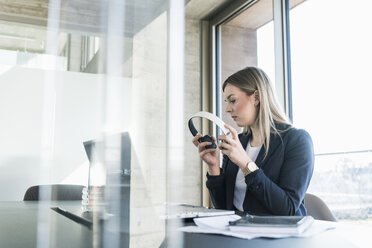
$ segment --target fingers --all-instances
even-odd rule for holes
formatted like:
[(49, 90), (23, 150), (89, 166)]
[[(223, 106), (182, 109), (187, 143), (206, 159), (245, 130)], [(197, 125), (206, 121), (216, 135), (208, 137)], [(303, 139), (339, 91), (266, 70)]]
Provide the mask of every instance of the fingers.
[(219, 138), (219, 140), (225, 143), (231, 144), (235, 142), (234, 141), (230, 136), (226, 135), (221, 135), (217, 138)]
[[(206, 148), (205, 147), (212, 144), (211, 142), (201, 142), (203, 143), (199, 143), (198, 146), (199, 153), (204, 150), (206, 150)], [(211, 149), (214, 150), (216, 149)]]
[[(197, 147), (201, 144), (205, 142), (200, 143), (199, 140), (199, 139), (203, 137), (201, 134), (197, 134), (192, 140), (192, 143)], [(215, 143), (217, 142), (217, 140), (214, 136), (210, 136)], [(212, 144), (211, 142), (206, 142), (209, 144), (204, 145), (204, 146)]]
[(234, 128), (227, 124), (225, 124), (225, 128), (227, 128), (230, 132), (233, 140), (234, 138), (234, 140), (238, 139), (238, 134), (236, 130)]
[(229, 154), (229, 150), (224, 149), (220, 151), (222, 152), (221, 153), (224, 155), (229, 156), (230, 152)]
[(231, 146), (229, 144), (222, 142), (219, 144), (219, 148), (222, 154), (229, 156), (229, 155), (231, 151), (230, 147), (231, 149)]
[[(198, 149), (199, 155), (202, 159), (204, 156), (205, 155), (209, 153), (213, 154), (214, 153), (217, 151), (217, 148), (210, 148), (208, 149), (205, 147), (212, 144), (212, 142), (202, 142), (198, 144)], [(212, 136), (212, 138), (216, 143), (216, 138)]]
[(202, 135), (200, 134), (196, 134), (198, 135), (194, 136), (193, 140), (192, 138), (192, 142), (197, 148), (199, 144), (199, 143), (198, 139), (202, 137)]
[(226, 150), (228, 150), (230, 148), (230, 144), (229, 144), (225, 142), (220, 142), (220, 144), (218, 146), (221, 151)]
[(203, 157), (205, 154), (214, 152), (216, 149), (214, 148), (210, 149), (206, 149), (200, 152), (199, 153), (200, 157)]

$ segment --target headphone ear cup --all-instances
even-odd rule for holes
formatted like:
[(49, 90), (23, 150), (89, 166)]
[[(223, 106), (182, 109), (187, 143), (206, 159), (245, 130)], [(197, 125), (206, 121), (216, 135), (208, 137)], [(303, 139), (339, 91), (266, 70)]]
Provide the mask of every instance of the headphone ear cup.
[(213, 149), (217, 148), (216, 144), (212, 138), (208, 135), (206, 135), (202, 137), (197, 140), (201, 143), (202, 142), (210, 142), (213, 144), (205, 146), (206, 149)]

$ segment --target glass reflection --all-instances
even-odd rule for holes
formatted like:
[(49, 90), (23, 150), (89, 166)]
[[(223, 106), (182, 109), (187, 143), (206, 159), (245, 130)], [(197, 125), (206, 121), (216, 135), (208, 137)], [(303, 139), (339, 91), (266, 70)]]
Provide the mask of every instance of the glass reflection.
[[(167, 136), (175, 134), (183, 140), (183, 106), (172, 102), (180, 100), (183, 93), (183, 17), (183, 1), (124, 1), (114, 0), (74, 1), (54, 0), (37, 5), (38, 9), (33, 8), (34, 0), (23, 4), (22, 9), (15, 3), (9, 3), (16, 11), (17, 20), (12, 19), (11, 13), (6, 13), (0, 24), (0, 75), (2, 79), (0, 95), (7, 107), (1, 107), (1, 114), (10, 116), (5, 124), (1, 124), (2, 154), (1, 166), (7, 165), (5, 178), (18, 174), (18, 192), (1, 192), (3, 200), (20, 200), (24, 191), (31, 185), (50, 184), (78, 184), (86, 187), (83, 204), (81, 200), (74, 207), (86, 212), (92, 211), (93, 225), (91, 242), (94, 247), (159, 247), (166, 235), (166, 203), (181, 199), (180, 182), (174, 187), (167, 181), (169, 175), (174, 175), (173, 168), (177, 168), (177, 174), (183, 167), (183, 147), (168, 141)], [(53, 220), (44, 213), (61, 203), (44, 202), (39, 209), (37, 247), (50, 247), (57, 241), (52, 231)], [(96, 148), (97, 154), (102, 154), (102, 159), (95, 158), (89, 161), (82, 142), (99, 139), (101, 145)], [(53, 191), (40, 192), (42, 199), (50, 201)], [(181, 42), (171, 49), (168, 42)], [(170, 125), (177, 120), (176, 126), (170, 134)], [(175, 70), (169, 71), (170, 64), (176, 65)], [(125, 160), (130, 167), (122, 167)], [(169, 154), (180, 155), (169, 159)], [(169, 24), (174, 18), (173, 29)], [(3, 180), (4, 185), (8, 184), (10, 180)]]

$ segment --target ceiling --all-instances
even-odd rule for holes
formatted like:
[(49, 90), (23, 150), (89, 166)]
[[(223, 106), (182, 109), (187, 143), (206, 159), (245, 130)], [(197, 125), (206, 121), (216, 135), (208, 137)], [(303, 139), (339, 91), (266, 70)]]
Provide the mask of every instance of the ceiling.
[[(249, 29), (255, 30), (259, 28), (272, 20), (273, 20), (273, 0), (260, 0), (247, 9), (227, 23), (227, 25), (236, 26)], [(306, 0), (291, 0), (289, 1), (291, 9)]]
[[(64, 38), (69, 33), (92, 36), (100, 36), (105, 35), (114, 24), (118, 24), (117, 29), (121, 29), (125, 37), (130, 38), (167, 9), (168, 0), (57, 0), (0, 0), (0, 49), (39, 53), (44, 53), (46, 45), (47, 25), (53, 24), (53, 20), (58, 20), (60, 36)], [(272, 0), (260, 0), (252, 6), (230, 21), (227, 25), (231, 25), (255, 29), (263, 25), (272, 19)], [(185, 14), (187, 18), (196, 19), (201, 19), (222, 6), (233, 0), (186, 0)], [(305, 0), (290, 0), (292, 8)], [(60, 1), (60, 6), (52, 5)], [(115, 20), (111, 16), (116, 16)]]
[(32, 24), (45, 27), (48, 21), (58, 20), (61, 29), (84, 32), (99, 33), (103, 33), (107, 32), (107, 24), (113, 15), (117, 16), (115, 20), (121, 19), (126, 35), (132, 35), (157, 16), (164, 11), (169, 1), (163, 0), (140, 0), (142, 1), (129, 0), (60, 0), (60, 5), (56, 5), (59, 1), (55, 0), (0, 0), (0, 20), (23, 23)]
[[(131, 37), (159, 15), (167, 8), (168, 1), (164, 0), (143, 0), (139, 1), (131, 0), (60, 0), (60, 5), (56, 5), (59, 1), (53, 0), (0, 0), (0, 49), (23, 51), (41, 53), (45, 51), (46, 36), (47, 25), (59, 24), (59, 33), (72, 33), (81, 35), (96, 36), (101, 36), (109, 32), (108, 26), (113, 27), (112, 23), (117, 24), (117, 30), (122, 30), (123, 37)], [(111, 16), (116, 16), (115, 20)]]
[(4, 21), (0, 21), (0, 49), (10, 50), (14, 50), (28, 52), (38, 53), (42, 53), (45, 51), (46, 29), (36, 26), (25, 25), (21, 25), (17, 23), (6, 22)]

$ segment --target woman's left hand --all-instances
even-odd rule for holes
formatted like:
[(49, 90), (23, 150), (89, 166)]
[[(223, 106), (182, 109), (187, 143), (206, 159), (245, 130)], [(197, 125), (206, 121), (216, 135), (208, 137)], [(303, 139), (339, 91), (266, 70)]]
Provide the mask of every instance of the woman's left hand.
[(241, 168), (244, 168), (247, 164), (248, 162), (252, 161), (248, 156), (245, 150), (242, 146), (238, 137), (237, 131), (232, 127), (226, 124), (225, 123), (225, 127), (230, 131), (232, 137), (231, 137), (227, 135), (220, 135), (218, 140), (223, 141), (219, 143), (219, 148), (223, 154), (228, 156), (230, 160)]

